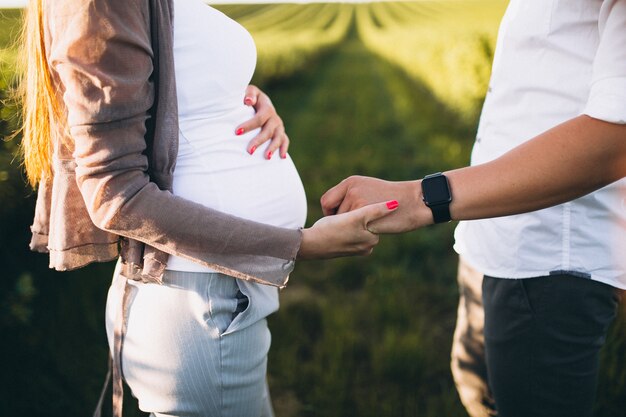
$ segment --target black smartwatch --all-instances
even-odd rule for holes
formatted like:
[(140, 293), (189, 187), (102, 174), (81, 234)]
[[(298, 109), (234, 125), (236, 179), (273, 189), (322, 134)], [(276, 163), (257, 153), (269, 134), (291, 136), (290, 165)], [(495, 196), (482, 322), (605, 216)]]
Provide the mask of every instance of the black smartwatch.
[(439, 173), (430, 174), (423, 178), (421, 185), (422, 189), (422, 198), (426, 206), (428, 206), (431, 210), (433, 215), (434, 223), (440, 223), (449, 222), (451, 218), (449, 209), (449, 205), (452, 200), (452, 197), (448, 181), (446, 176), (439, 172)]

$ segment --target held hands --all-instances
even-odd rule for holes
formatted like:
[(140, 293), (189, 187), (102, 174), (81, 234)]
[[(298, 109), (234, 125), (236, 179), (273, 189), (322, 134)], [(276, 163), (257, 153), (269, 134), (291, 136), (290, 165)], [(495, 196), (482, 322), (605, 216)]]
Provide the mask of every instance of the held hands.
[(386, 217), (391, 213), (397, 210), (398, 202), (393, 200), (369, 205), (353, 211), (337, 215), (324, 217), (319, 220), (311, 227), (303, 230), (303, 237), (297, 259), (323, 259), (354, 255), (369, 255), (379, 240), (378, 235), (368, 230), (371, 223)]
[(257, 128), (261, 128), (260, 133), (248, 143), (247, 148), (248, 153), (253, 154), (259, 146), (268, 141), (271, 141), (268, 147), (264, 151), (264, 158), (270, 159), (275, 151), (279, 148), (279, 154), (282, 159), (286, 158), (290, 141), (285, 131), (283, 121), (278, 115), (269, 97), (256, 86), (248, 85), (244, 98), (244, 104), (255, 108), (256, 113), (253, 118), (237, 126), (235, 133), (241, 135)]
[(421, 199), (421, 181), (392, 182), (370, 177), (358, 176), (351, 176), (326, 192), (321, 199), (322, 210), (325, 216), (349, 212), (369, 204), (385, 201), (394, 198), (399, 202), (399, 208), (394, 214), (372, 221), (367, 228), (374, 233), (399, 233), (413, 230), (426, 225), (433, 223), (432, 215)]

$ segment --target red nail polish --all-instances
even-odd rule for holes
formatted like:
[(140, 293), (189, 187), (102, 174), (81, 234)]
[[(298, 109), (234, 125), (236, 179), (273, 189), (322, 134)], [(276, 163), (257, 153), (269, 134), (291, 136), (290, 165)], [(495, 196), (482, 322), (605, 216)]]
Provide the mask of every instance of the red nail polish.
[(251, 155), (255, 152), (256, 148), (256, 146), (254, 146), (250, 148), (249, 153)]
[(286, 155), (287, 157), (286, 153), (282, 154), (281, 153), (281, 158), (284, 159), (286, 159)]
[(252, 105), (252, 98), (249, 97), (245, 97), (244, 102), (247, 105)]
[(235, 133), (237, 134), (235, 135), (239, 135), (238, 136), (243, 134), (245, 130), (243, 129), (245, 128), (238, 128)]
[(271, 159), (272, 155), (272, 152), (270, 151), (269, 150), (266, 156), (268, 160)]
[(398, 201), (394, 200), (390, 201), (389, 200), (386, 204), (388, 209), (391, 210), (396, 209), (399, 205)]

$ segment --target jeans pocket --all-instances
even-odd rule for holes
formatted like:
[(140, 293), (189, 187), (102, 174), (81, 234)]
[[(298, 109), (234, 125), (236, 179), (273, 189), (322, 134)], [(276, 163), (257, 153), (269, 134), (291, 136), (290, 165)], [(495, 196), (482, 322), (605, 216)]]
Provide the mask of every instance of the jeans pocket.
[(534, 278), (518, 279), (520, 289), (531, 313), (535, 318), (545, 313), (547, 307), (546, 302), (546, 295), (550, 292), (552, 280), (548, 277), (538, 277)]
[(234, 330), (238, 323), (245, 318), (250, 308), (250, 298), (239, 289), (236, 294), (237, 306), (235, 310), (231, 316), (231, 322), (222, 334), (228, 333)]
[(240, 304), (238, 296), (239, 290), (234, 278), (227, 277), (220, 274), (211, 274), (207, 288), (207, 298), (209, 310), (209, 320), (213, 327), (215, 327), (220, 335), (227, 331), (232, 322), (236, 318), (238, 309), (240, 308)]
[(523, 284), (524, 280), (514, 279), (507, 279), (485, 276), (483, 280), (483, 298), (485, 315), (484, 324), (485, 322), (484, 330), (485, 340), (491, 339), (494, 342), (503, 342), (507, 340), (512, 336), (525, 332), (529, 322), (533, 320), (534, 316), (528, 296)]
[(237, 309), (233, 312), (232, 317), (231, 323), (241, 314), (246, 311), (249, 305), (249, 298), (239, 290), (236, 295), (237, 305)]

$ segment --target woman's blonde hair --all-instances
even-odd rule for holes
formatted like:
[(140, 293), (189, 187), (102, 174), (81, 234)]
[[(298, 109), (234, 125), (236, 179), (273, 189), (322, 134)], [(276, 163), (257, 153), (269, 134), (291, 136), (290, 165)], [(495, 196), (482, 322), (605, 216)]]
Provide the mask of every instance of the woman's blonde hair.
[(21, 45), (20, 94), (22, 100), (23, 134), (21, 148), (28, 181), (34, 188), (42, 179), (51, 176), (52, 145), (53, 126), (57, 126), (63, 119), (60, 105), (57, 98), (46, 56), (44, 42), (44, 29), (42, 0), (30, 0), (25, 12)]

